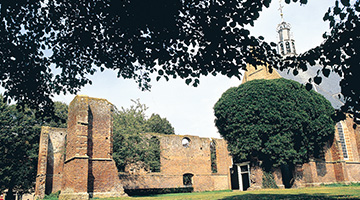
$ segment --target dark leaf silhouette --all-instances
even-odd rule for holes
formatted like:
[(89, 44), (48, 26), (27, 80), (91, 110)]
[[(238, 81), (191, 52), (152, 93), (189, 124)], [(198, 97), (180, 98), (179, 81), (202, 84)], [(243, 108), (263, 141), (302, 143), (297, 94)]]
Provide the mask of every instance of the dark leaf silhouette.
[[(343, 0), (335, 2), (335, 6), (329, 9), (323, 19), (329, 22), (331, 32), (324, 34), (326, 39), (321, 45), (300, 55), (283, 59), (277, 54), (274, 44), (265, 42), (262, 37), (257, 38), (251, 35), (245, 25), (253, 25), (264, 7), (269, 7), (271, 0), (231, 1), (222, 1), (192, 0), (188, 1), (176, 0), (172, 1), (160, 0), (151, 1), (143, 0), (96, 0), (90, 1), (80, 0), (76, 1), (68, 0), (30, 0), (13, 1), (1, 0), (0, 17), (0, 84), (5, 89), (4, 97), (7, 101), (14, 100), (21, 106), (27, 105), (42, 111), (53, 106), (51, 99), (54, 94), (75, 94), (84, 86), (91, 83), (91, 75), (106, 69), (115, 70), (119, 78), (134, 79), (142, 90), (150, 89), (150, 74), (155, 72), (166, 79), (180, 77), (188, 83), (189, 78), (198, 78), (202, 76), (222, 74), (231, 77), (240, 77), (241, 73), (249, 64), (253, 66), (265, 64), (280, 70), (294, 68), (306, 70), (307, 66), (318, 63), (343, 76), (342, 93), (346, 102), (344, 106), (346, 111), (358, 115), (359, 90), (353, 77), (358, 77), (359, 55), (359, 0), (353, 1)], [(306, 4), (306, 0), (292, 2)], [(197, 86), (199, 82), (193, 82), (192, 86)], [(289, 4), (291, 0), (284, 0)], [(156, 64), (160, 65), (161, 72)]]

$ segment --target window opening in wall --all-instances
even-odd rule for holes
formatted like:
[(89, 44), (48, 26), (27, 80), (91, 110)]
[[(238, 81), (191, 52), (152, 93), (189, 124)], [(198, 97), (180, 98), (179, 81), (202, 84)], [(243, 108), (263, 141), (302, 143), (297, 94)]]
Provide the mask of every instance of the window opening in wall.
[(149, 159), (150, 167), (151, 172), (160, 172), (161, 163), (160, 156), (160, 142), (158, 138), (154, 136), (151, 139), (150, 137), (149, 145), (149, 149), (151, 153), (148, 158)]
[(281, 42), (280, 46), (281, 50), (281, 54), (285, 54), (283, 44)]
[(216, 144), (214, 140), (211, 140), (210, 145), (210, 151), (211, 165), (211, 169), (212, 173), (216, 173), (218, 172), (217, 169), (217, 164), (216, 149)]
[(186, 186), (191, 187), (192, 185), (192, 178), (194, 175), (190, 173), (187, 173), (183, 175), (183, 185)]
[(292, 47), (294, 52), (292, 52), (296, 54), (295, 44), (292, 40)]
[(190, 142), (191, 142), (189, 138), (185, 137), (182, 139), (182, 145), (187, 148), (188, 147), (190, 146)]
[(345, 140), (342, 124), (339, 121), (337, 124), (337, 128), (340, 140), (342, 152), (343, 152), (343, 156), (345, 160), (348, 160), (349, 159), (348, 155), (347, 146)]
[(248, 169), (248, 165), (242, 165), (244, 166), (240, 166), (241, 170), (241, 172), (248, 172), (249, 170)]
[(67, 161), (66, 160), (66, 151), (67, 139), (67, 135), (65, 135), (64, 141), (63, 154), (63, 162)]
[(285, 46), (286, 44), (286, 49), (287, 53), (291, 53), (290, 43), (289, 42), (286, 42)]

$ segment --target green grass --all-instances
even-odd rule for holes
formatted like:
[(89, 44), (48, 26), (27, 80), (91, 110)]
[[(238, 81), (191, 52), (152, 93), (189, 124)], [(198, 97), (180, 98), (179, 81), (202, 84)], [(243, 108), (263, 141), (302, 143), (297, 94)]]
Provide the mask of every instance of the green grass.
[(352, 182), (347, 184), (345, 183), (338, 183), (326, 184), (322, 184), (322, 186), (329, 187), (359, 187), (360, 185), (360, 183), (354, 183)]
[(50, 195), (45, 195), (44, 199), (42, 200), (57, 200), (59, 197), (60, 191), (57, 191), (57, 192), (49, 194)]
[[(294, 199), (301, 200), (330, 200), (337, 199), (356, 200), (360, 200), (360, 188), (357, 184), (356, 186), (330, 187), (317, 187), (294, 189), (266, 189), (254, 191), (247, 191), (243, 192), (239, 191), (223, 191), (203, 192), (185, 193), (167, 194), (157, 195), (145, 197), (133, 197), (113, 198), (106, 199), (108, 200), (187, 200), (191, 199), (196, 200), (219, 200), (217, 199), (226, 200), (290, 200)], [(103, 200), (107, 200), (105, 199), (100, 199)]]

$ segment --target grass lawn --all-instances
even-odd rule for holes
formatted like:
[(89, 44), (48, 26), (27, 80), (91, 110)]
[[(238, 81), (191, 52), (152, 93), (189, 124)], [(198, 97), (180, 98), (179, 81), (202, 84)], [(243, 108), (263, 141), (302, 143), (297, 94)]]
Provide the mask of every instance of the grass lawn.
[[(360, 186), (348, 186), (346, 187), (314, 187), (310, 188), (290, 189), (268, 189), (253, 191), (225, 191), (203, 192), (186, 193), (168, 194), (144, 197), (130, 197), (116, 198), (120, 200), (162, 200), (168, 199), (173, 200), (192, 199), (213, 200), (221, 199), (224, 200), (246, 200), (269, 199), (276, 200), (280, 199), (287, 200), (293, 199), (318, 200), (333, 199), (360, 200)], [(117, 200), (115, 198), (111, 198), (107, 200)]]

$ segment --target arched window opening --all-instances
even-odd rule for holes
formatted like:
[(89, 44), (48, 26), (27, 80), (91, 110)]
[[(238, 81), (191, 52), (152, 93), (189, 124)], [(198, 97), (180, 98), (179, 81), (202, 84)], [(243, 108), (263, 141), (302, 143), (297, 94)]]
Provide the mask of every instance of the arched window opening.
[(190, 144), (191, 140), (189, 138), (185, 137), (182, 139), (182, 143), (183, 147), (185, 147), (186, 148), (190, 146)]
[(211, 169), (212, 173), (216, 173), (218, 172), (217, 169), (217, 164), (216, 149), (216, 144), (214, 140), (211, 140), (210, 145), (210, 151), (211, 165)]
[(194, 175), (190, 173), (187, 173), (183, 175), (183, 185), (189, 187), (193, 186), (192, 185), (192, 178)]
[(343, 152), (343, 156), (345, 160), (348, 160), (349, 159), (348, 154), (347, 147), (344, 135), (342, 124), (339, 121), (337, 124), (337, 128), (340, 140), (342, 152)]
[(285, 54), (283, 44), (281, 42), (280, 47), (282, 56), (283, 55)]
[(286, 44), (286, 49), (287, 53), (291, 53), (290, 43), (289, 42), (286, 42), (285, 46)]

